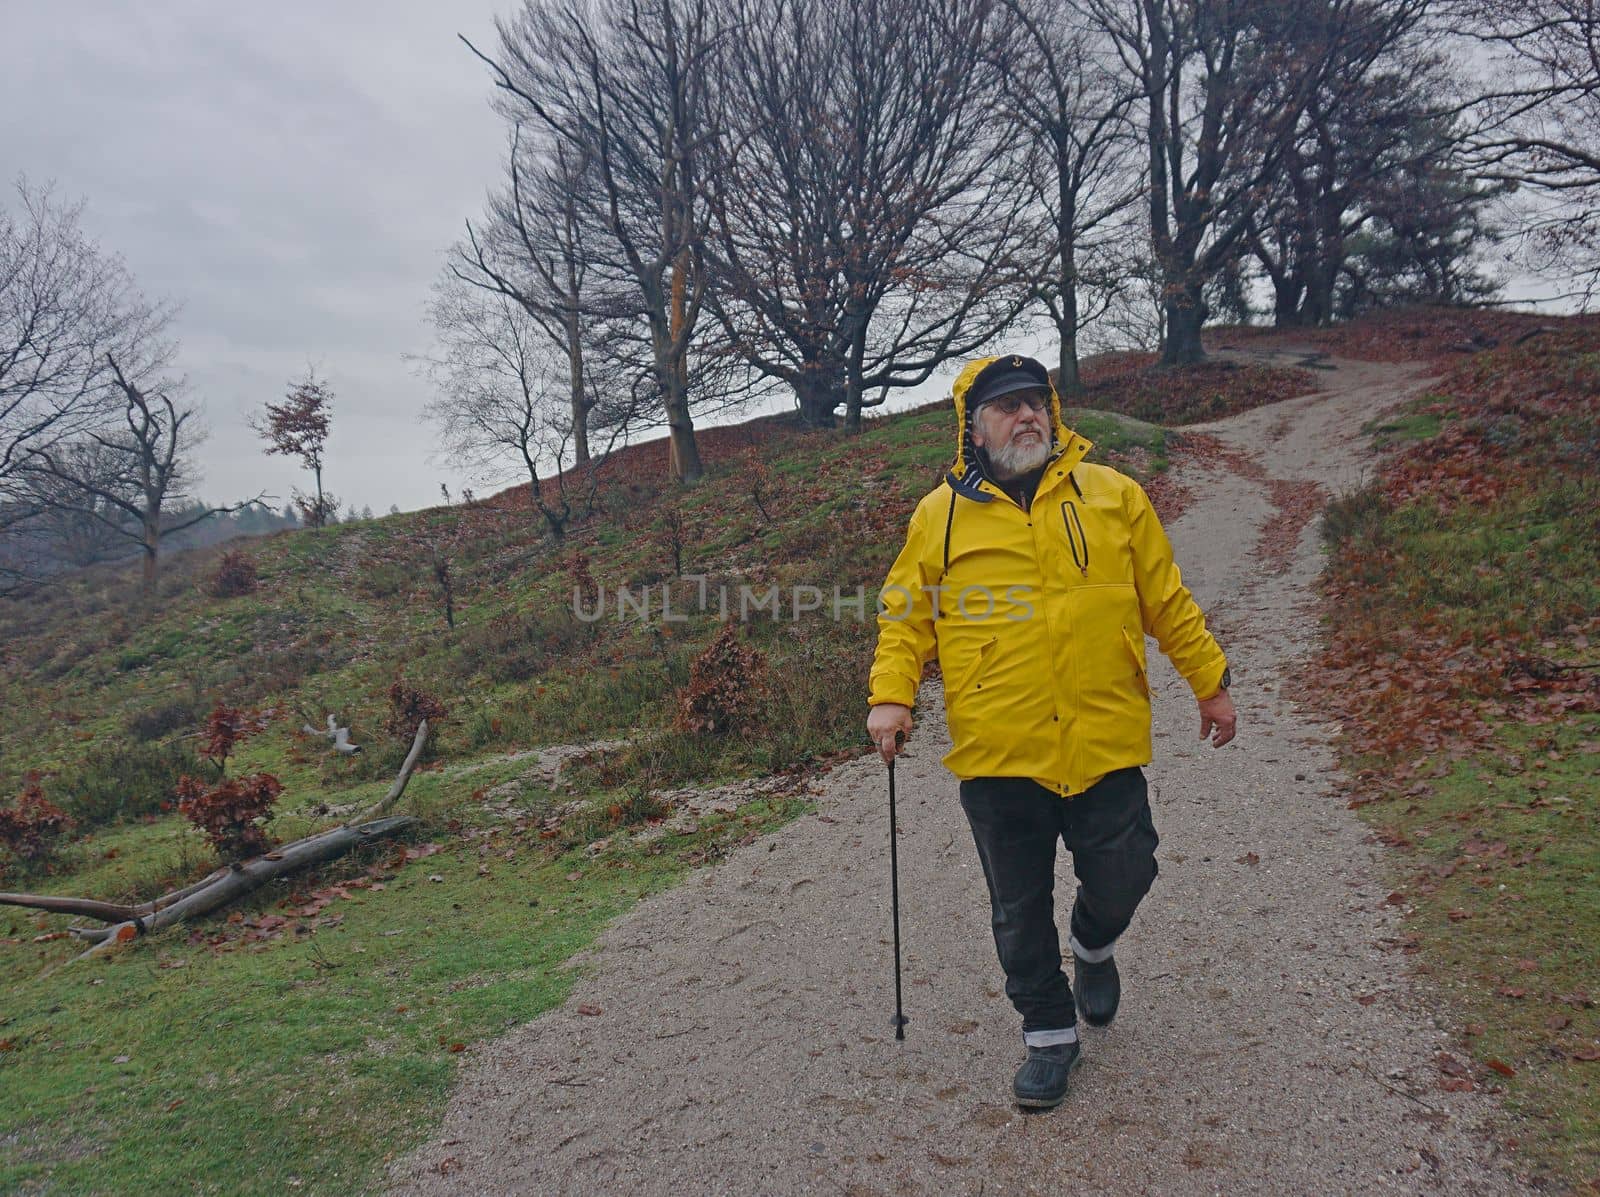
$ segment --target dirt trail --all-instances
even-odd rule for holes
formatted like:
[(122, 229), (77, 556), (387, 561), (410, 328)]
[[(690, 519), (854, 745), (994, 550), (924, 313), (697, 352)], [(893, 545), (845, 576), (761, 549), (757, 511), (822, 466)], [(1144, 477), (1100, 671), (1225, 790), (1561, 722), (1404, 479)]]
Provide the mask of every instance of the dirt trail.
[[(884, 771), (873, 757), (847, 764), (826, 777), (816, 812), (637, 908), (603, 937), (567, 1005), (474, 1052), (433, 1140), (391, 1168), (395, 1193), (874, 1194), (1425, 1192), (1488, 1194), (1523, 1191), (1480, 1128), (1490, 1098), (1440, 1091), (1435, 1054), (1448, 1045), (1394, 945), (1377, 849), (1337, 793), (1329, 726), (1283, 699), (1284, 673), (1310, 650), (1315, 624), (1306, 606), (1320, 564), (1314, 526), (1303, 529), (1281, 573), (1255, 550), (1274, 512), (1272, 479), (1349, 490), (1363, 473), (1361, 423), (1415, 391), (1419, 375), (1394, 367), (1339, 362), (1323, 392), (1207, 426), (1237, 454), (1184, 468), (1192, 502), (1169, 529), (1182, 568), (1230, 654), (1242, 719), (1238, 742), (1219, 752), (1198, 744), (1195, 704), (1176, 674), (1153, 652), (1157, 741), (1151, 779), (1162, 875), (1118, 951), (1126, 989), (1115, 1026), (1089, 1030), (1068, 1103), (1051, 1113), (1024, 1116), (1009, 1103), (1010, 1077), (1022, 1054), (1018, 1022), (1001, 992), (982, 878), (951, 778), (938, 763), (946, 747), (938, 689), (925, 686), (916, 733), (899, 772), (907, 1040), (894, 1041)], [(1057, 893), (1063, 916), (1072, 886), (1064, 860)]]

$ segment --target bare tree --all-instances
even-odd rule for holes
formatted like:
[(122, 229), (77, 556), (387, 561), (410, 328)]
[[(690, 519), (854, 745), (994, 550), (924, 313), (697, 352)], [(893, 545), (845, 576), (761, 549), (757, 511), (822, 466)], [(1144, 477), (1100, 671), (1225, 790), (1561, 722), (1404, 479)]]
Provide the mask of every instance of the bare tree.
[(1278, 173), (1287, 136), (1330, 64), (1319, 38), (1337, 36), (1346, 11), (1355, 0), (1324, 0), (1286, 7), (1271, 0), (1073, 0), (1080, 10), (1112, 39), (1127, 70), (1137, 79), (1148, 164), (1150, 228), (1164, 286), (1165, 326), (1162, 359), (1167, 365), (1201, 360), (1207, 283), (1242, 253), (1242, 241), (1265, 187)]
[(1145, 178), (1134, 156), (1138, 144), (1128, 116), (1137, 97), (1125, 72), (1112, 69), (1106, 39), (1069, 7), (1050, 0), (1002, 0), (1015, 26), (990, 51), (1003, 80), (1006, 100), (1024, 135), (1020, 164), (1030, 196), (1043, 216), (1037, 242), (1040, 251), (1026, 259), (1033, 299), (1044, 307), (1059, 337), (1057, 386), (1064, 394), (1080, 391), (1078, 338), (1080, 330), (1109, 307), (1124, 281), (1116, 259), (1129, 234), (1125, 219), (1143, 191)]
[(730, 346), (763, 376), (790, 386), (807, 423), (829, 425), (842, 405), (847, 427), (858, 428), (863, 409), (882, 403), (891, 388), (917, 385), (948, 359), (970, 352), (1008, 325), (1026, 301), (1011, 260), (1023, 202), (1015, 172), (996, 170), (1010, 127), (996, 103), (999, 75), (982, 51), (999, 24), (993, 0), (866, 0), (846, 5), (823, 0), (745, 0), (723, 57), (727, 120), (710, 180), (716, 216), (715, 236), (707, 244), (716, 283), (710, 298)]
[(305, 378), (291, 385), (284, 402), (280, 404), (266, 403), (264, 417), (251, 419), (251, 428), (268, 442), (267, 454), (295, 457), (314, 474), (315, 495), (293, 493), (307, 526), (322, 527), (336, 519), (338, 499), (323, 491), (322, 478), (325, 445), (331, 429), (332, 391), (317, 379), (314, 370), (308, 369)]
[(0, 210), (0, 503), (18, 503), (17, 495), (7, 487), (31, 452), (83, 431), (103, 416), (108, 395), (107, 353), (126, 359), (161, 342), (169, 312), (142, 297), (121, 260), (104, 252), (82, 230), (83, 203), (62, 203), (48, 186), (35, 188), (23, 177), (16, 182), (17, 211)]
[[(1381, 296), (1457, 301), (1472, 297), (1484, 283), (1470, 263), (1485, 238), (1478, 214), (1495, 193), (1466, 179), (1455, 124), (1447, 113), (1452, 80), (1444, 60), (1433, 49), (1440, 31), (1428, 24), (1432, 0), (1364, 0), (1345, 9), (1340, 28), (1305, 40), (1320, 46), (1328, 61), (1284, 145), (1279, 170), (1251, 218), (1247, 234), (1251, 250), (1272, 283), (1277, 324), (1323, 324)], [(1288, 84), (1269, 82), (1268, 103)]]
[[(566, 358), (572, 451), (578, 467), (590, 461), (589, 414), (597, 402), (596, 358), (610, 342), (609, 325), (627, 304), (618, 302), (617, 279), (604, 277), (601, 262), (615, 258), (615, 251), (600, 251), (598, 245), (606, 237), (591, 150), (557, 139), (548, 145), (548, 158), (525, 139), (520, 124), (512, 130), (508, 158), (508, 189), (491, 200), (487, 219), (480, 228), (467, 227), (467, 242), (455, 248), (448, 268), (455, 279), (515, 302)], [(435, 310), (435, 325), (441, 327), (456, 323), (452, 314), (463, 300), (454, 296), (446, 308)]]
[(513, 297), (461, 281), (451, 266), (436, 287), (429, 309), (438, 340), (434, 354), (416, 362), (437, 393), (425, 408), (425, 417), (439, 429), (443, 456), (474, 471), (484, 482), (504, 479), (508, 462), (516, 463), (530, 483), (530, 506), (540, 512), (552, 537), (562, 538), (571, 520), (592, 506), (599, 468), (629, 424), (631, 413), (613, 398), (585, 405), (584, 424), (607, 439), (601, 451), (573, 463), (585, 483), (581, 497), (570, 490), (567, 461), (575, 440), (576, 417), (568, 404), (570, 379), (559, 366), (560, 351), (537, 320)]
[(466, 45), (492, 69), (507, 120), (541, 128), (551, 142), (591, 152), (604, 224), (619, 257), (614, 266), (630, 280), (638, 310), (648, 328), (653, 397), (663, 409), (669, 430), (671, 475), (682, 482), (697, 482), (703, 472), (695, 439), (690, 390), (691, 354), (707, 288), (701, 249), (707, 214), (699, 160), (717, 122), (714, 58), (722, 35), (722, 9), (714, 0), (530, 0), (514, 21), (496, 20), (500, 44), (497, 59)]
[(187, 498), (193, 474), (190, 456), (198, 441), (198, 408), (173, 397), (179, 385), (164, 377), (142, 382), (131, 376), (113, 354), (106, 357), (114, 388), (123, 403), (119, 421), (81, 434), (94, 451), (74, 452), (62, 445), (30, 449), (22, 471), (43, 476), (66, 486), (55, 506), (95, 520), (112, 533), (138, 545), (142, 560), (142, 587), (148, 596), (155, 589), (162, 539), (222, 512), (237, 511), (259, 500), (260, 496), (224, 507), (203, 507), (170, 524), (165, 521), (170, 507)]
[(1452, 8), (1464, 18), (1464, 28), (1490, 50), (1495, 60), (1496, 78), (1464, 107), (1471, 120), (1469, 162), (1477, 178), (1521, 187), (1525, 193), (1521, 227), (1536, 266), (1579, 277), (1586, 305), (1600, 288), (1600, 7), (1591, 0), (1460, 0)]
[(1147, 223), (1133, 219), (1124, 226), (1125, 236), (1111, 240), (1096, 256), (1094, 272), (1080, 275), (1080, 290), (1087, 292), (1096, 313), (1094, 320), (1079, 327), (1080, 350), (1087, 354), (1116, 351), (1157, 349), (1165, 341), (1165, 292), (1160, 265), (1156, 260)]

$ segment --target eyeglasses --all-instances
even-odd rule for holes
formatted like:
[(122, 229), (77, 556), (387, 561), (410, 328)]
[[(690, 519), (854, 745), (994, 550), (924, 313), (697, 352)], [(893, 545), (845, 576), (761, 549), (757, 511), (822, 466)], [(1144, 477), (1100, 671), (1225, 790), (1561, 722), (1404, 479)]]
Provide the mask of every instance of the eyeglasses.
[(993, 406), (1007, 416), (1015, 416), (1025, 404), (1032, 412), (1042, 412), (1048, 404), (1048, 398), (1036, 392), (1021, 392), (1008, 394), (986, 402), (983, 406)]

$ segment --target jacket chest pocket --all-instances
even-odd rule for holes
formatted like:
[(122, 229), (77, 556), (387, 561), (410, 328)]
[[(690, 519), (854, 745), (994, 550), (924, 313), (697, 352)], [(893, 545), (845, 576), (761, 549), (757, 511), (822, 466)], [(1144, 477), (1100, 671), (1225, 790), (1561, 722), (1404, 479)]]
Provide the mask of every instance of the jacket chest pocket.
[(1073, 564), (1086, 579), (1089, 575), (1090, 545), (1078, 506), (1075, 502), (1069, 499), (1060, 503), (1061, 516)]
[(1133, 583), (1132, 543), (1121, 510), (1100, 496), (1092, 493), (1084, 497), (1059, 500), (1057, 513), (1051, 522), (1059, 528), (1065, 549), (1059, 564), (1069, 584), (1099, 585)]

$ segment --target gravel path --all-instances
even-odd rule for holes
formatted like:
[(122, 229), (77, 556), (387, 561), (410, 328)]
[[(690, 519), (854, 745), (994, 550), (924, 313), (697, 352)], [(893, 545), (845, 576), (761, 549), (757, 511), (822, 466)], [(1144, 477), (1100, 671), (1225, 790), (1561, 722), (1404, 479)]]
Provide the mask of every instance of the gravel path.
[[(1491, 1098), (1441, 1091), (1434, 1055), (1449, 1046), (1393, 943), (1380, 854), (1340, 796), (1327, 725), (1282, 698), (1286, 672), (1310, 650), (1316, 625), (1307, 604), (1320, 562), (1314, 526), (1303, 530), (1281, 570), (1256, 550), (1275, 510), (1271, 480), (1319, 483), (1334, 495), (1360, 481), (1365, 421), (1415, 391), (1419, 381), (1402, 368), (1339, 362), (1320, 393), (1207, 426), (1237, 454), (1182, 468), (1193, 500), (1169, 528), (1181, 566), (1230, 654), (1242, 724), (1238, 741), (1220, 752), (1198, 744), (1195, 704), (1176, 674), (1153, 652), (1157, 739), (1151, 779), (1162, 875), (1118, 951), (1125, 996), (1114, 1027), (1086, 1030), (1084, 1060), (1065, 1106), (1025, 1116), (1009, 1102), (1010, 1077), (1022, 1055), (1019, 1024), (1005, 999), (989, 933), (986, 893), (952, 779), (938, 763), (946, 747), (939, 690), (925, 686), (915, 734), (898, 770), (908, 1038), (894, 1041), (884, 768), (871, 757), (846, 764), (824, 778), (815, 812), (636, 908), (601, 939), (567, 1005), (472, 1053), (438, 1132), (389, 1173), (394, 1193), (1047, 1194), (1069, 1187), (1109, 1194), (1430, 1192), (1473, 1195), (1524, 1191), (1481, 1129)], [(1072, 885), (1063, 860), (1058, 895), (1063, 920)]]

